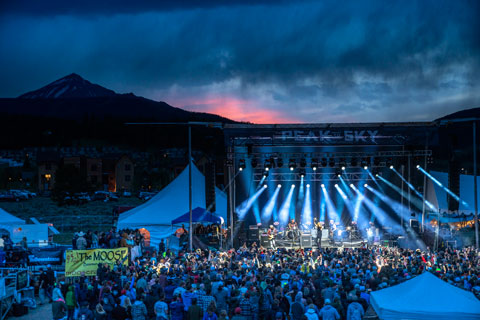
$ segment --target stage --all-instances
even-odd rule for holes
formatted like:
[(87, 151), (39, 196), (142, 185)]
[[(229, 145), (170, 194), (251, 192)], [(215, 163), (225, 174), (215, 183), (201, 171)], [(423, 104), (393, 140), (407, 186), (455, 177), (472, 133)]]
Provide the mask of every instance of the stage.
[[(352, 224), (356, 224), (361, 232), (357, 237), (338, 240), (334, 236), (322, 237), (321, 247), (357, 247), (368, 241), (379, 243), (383, 238), (389, 245), (400, 236), (419, 235), (426, 227), (426, 217), (436, 211), (429, 197), (433, 188), (431, 178), (426, 179), (428, 165), (432, 160), (432, 146), (438, 146), (438, 128), (432, 123), (423, 123), (387, 123), (268, 125), (230, 124), (225, 126), (225, 138), (227, 142), (227, 160), (229, 188), (229, 225), (232, 232), (229, 239), (232, 246), (237, 247), (245, 242), (261, 241), (261, 230), (255, 231), (256, 226), (267, 227), (274, 224), (277, 230), (286, 230), (289, 220), (294, 220), (300, 229), (305, 230), (305, 226), (312, 226), (315, 220), (323, 222), (326, 229), (332, 223), (345, 233)], [(311, 236), (305, 235), (291, 243), (284, 237), (278, 240), (277, 247), (292, 248), (317, 247), (313, 230), (309, 227)], [(374, 232), (367, 235), (367, 229), (380, 231)]]

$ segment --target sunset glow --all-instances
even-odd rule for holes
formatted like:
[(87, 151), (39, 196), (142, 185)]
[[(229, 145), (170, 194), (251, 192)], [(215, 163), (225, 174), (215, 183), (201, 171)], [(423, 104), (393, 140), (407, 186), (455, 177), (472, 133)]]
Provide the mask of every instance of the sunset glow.
[(191, 99), (176, 101), (171, 101), (172, 105), (178, 106), (189, 111), (213, 113), (236, 121), (249, 122), (258, 124), (275, 123), (295, 123), (299, 121), (285, 112), (276, 110), (272, 110), (264, 108), (254, 101), (232, 97), (223, 97), (219, 98)]

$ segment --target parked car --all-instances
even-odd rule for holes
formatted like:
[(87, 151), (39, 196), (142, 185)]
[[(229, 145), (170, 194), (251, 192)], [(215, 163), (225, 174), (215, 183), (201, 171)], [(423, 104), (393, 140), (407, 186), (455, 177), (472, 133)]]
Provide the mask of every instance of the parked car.
[(24, 190), (20, 190), (25, 193), (31, 198), (33, 198), (37, 196), (38, 195), (34, 192), (32, 192), (28, 190), (22, 189)]
[(20, 200), (27, 200), (29, 199), (29, 195), (19, 190), (10, 190), (9, 193), (13, 195), (16, 198)]
[(91, 198), (88, 193), (84, 192), (80, 193), (75, 193), (74, 196), (75, 200), (76, 198), (77, 203), (81, 204), (86, 203), (91, 201)]
[(145, 201), (149, 200), (150, 199), (157, 194), (154, 192), (147, 192), (141, 191), (143, 192), (139, 192), (138, 197), (139, 198)]
[(106, 191), (97, 191), (94, 193), (93, 200), (112, 201), (118, 201), (118, 195), (117, 197), (114, 193)]
[(12, 194), (8, 192), (0, 192), (0, 201), (7, 202), (12, 202), (19, 201), (19, 199), (17, 198)]

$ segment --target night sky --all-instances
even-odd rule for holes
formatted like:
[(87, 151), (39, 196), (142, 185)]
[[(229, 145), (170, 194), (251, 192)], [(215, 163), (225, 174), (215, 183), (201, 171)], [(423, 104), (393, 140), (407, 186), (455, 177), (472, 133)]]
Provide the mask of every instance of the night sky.
[(4, 0), (0, 4), (0, 97), (14, 97), (74, 72), (91, 81), (121, 93), (128, 92), (190, 110), (216, 113), (233, 119), (261, 123), (292, 122), (354, 122), (431, 120), (461, 109), (480, 107), (480, 1), (384, 1), (163, 1), (153, 5), (144, 0), (127, 1), (123, 0), (42, 1)]

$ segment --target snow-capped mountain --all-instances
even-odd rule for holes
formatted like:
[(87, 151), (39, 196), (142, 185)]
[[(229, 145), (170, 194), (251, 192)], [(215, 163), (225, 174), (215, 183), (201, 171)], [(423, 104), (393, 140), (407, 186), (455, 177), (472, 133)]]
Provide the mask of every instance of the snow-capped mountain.
[(91, 83), (77, 74), (73, 73), (55, 81), (37, 90), (28, 92), (18, 97), (21, 99), (47, 99), (70, 98), (82, 98), (105, 97), (109, 97), (117, 95), (114, 91), (105, 88), (99, 85)]

